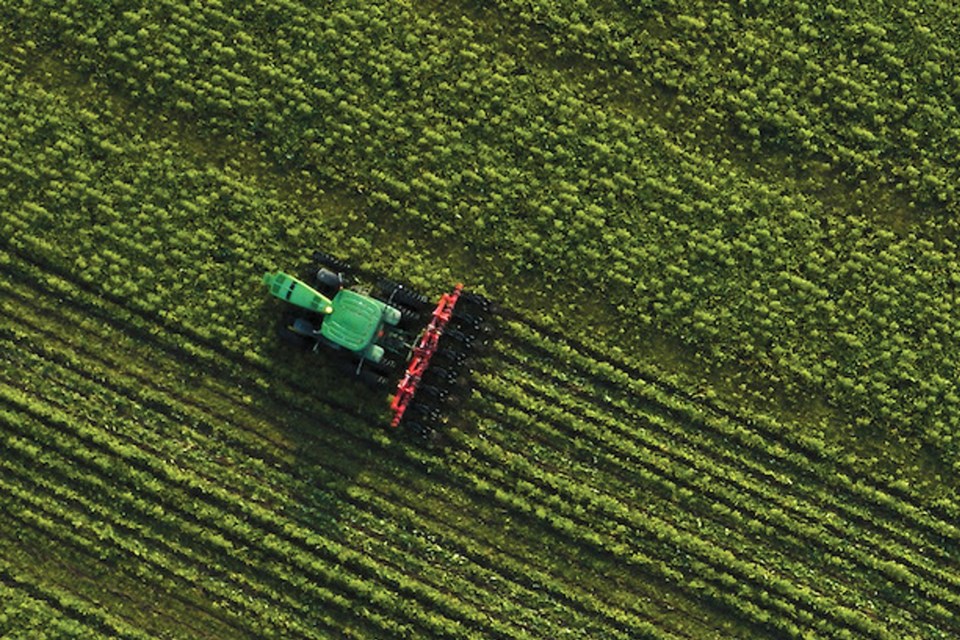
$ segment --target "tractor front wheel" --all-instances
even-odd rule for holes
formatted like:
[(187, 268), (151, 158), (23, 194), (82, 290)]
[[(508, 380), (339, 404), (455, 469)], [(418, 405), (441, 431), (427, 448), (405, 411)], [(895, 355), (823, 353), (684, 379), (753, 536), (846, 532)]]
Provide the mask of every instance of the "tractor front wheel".
[(280, 328), (278, 332), (280, 340), (284, 343), (299, 350), (308, 350), (312, 345), (313, 341), (306, 337), (294, 331), (288, 327), (285, 326)]

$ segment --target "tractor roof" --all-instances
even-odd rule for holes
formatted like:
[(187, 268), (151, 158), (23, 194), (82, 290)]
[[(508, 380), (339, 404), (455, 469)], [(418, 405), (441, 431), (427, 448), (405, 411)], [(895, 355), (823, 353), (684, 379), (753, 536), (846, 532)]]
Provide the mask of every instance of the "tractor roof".
[(360, 351), (366, 348), (375, 340), (377, 332), (381, 326), (385, 304), (379, 301), (351, 290), (341, 289), (332, 300), (333, 312), (324, 318), (321, 328), (321, 335), (333, 342), (353, 351)]

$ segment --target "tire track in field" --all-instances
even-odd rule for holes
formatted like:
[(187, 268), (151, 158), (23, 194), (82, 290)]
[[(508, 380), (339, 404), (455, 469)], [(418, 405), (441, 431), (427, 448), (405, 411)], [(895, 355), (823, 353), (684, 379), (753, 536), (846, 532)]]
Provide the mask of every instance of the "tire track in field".
[[(788, 493), (800, 488), (794, 481), (771, 473), (753, 463), (735, 455), (717, 456), (731, 461), (732, 469), (740, 469), (756, 480), (759, 485), (772, 482), (776, 483), (782, 492)], [(688, 437), (676, 430), (670, 431), (665, 428), (665, 422), (650, 422), (643, 413), (629, 412), (631, 416), (644, 422), (646, 428), (650, 428), (662, 433), (668, 442), (679, 441), (687, 442), (701, 453), (707, 456), (718, 451), (708, 443), (698, 442), (698, 433)], [(862, 515), (844, 509), (847, 505), (829, 502), (822, 494), (815, 494), (816, 488), (811, 486), (812, 495), (803, 497), (810, 502), (819, 505), (829, 513), (833, 509), (838, 509), (837, 514), (846, 519), (850, 519), (867, 528), (880, 528), (878, 524)], [(583, 406), (571, 404), (567, 399), (550, 398), (564, 406), (564, 409), (582, 418), (590, 420), (597, 424), (601, 421), (609, 427), (612, 420), (610, 416), (599, 414), (594, 410), (590, 411), (593, 415), (588, 417)], [(957, 578), (938, 569), (917, 566), (920, 570), (930, 572), (937, 580), (949, 582), (953, 587), (957, 587)], [(547, 398), (540, 390), (527, 390), (536, 397)], [(918, 553), (931, 552), (930, 547), (916, 547)], [(828, 518), (830, 526), (835, 526), (836, 519)], [(625, 440), (636, 435), (624, 432)], [(784, 503), (788, 510), (796, 507)], [(522, 387), (524, 381), (514, 381)], [(916, 542), (908, 539), (908, 543), (916, 544)], [(887, 529), (880, 532), (887, 535)], [(614, 425), (613, 431), (620, 430)], [(943, 558), (950, 558), (945, 553)]]
[[(691, 588), (697, 588), (683, 572), (690, 571), (713, 586), (713, 594), (700, 593), (719, 605), (733, 605), (749, 620), (761, 626), (770, 625), (769, 631), (799, 637), (812, 631), (810, 624), (824, 625), (829, 618), (828, 633), (864, 633), (877, 638), (888, 637), (889, 631), (859, 611), (834, 601), (813, 589), (796, 587), (772, 570), (716, 546), (697, 532), (674, 527), (667, 519), (632, 510), (620, 499), (591, 487), (569, 481), (564, 475), (544, 472), (527, 461), (525, 456), (501, 447), (489, 439), (475, 446), (467, 462), (467, 475), (476, 474), (478, 485), (505, 484), (520, 492), (501, 498), (507, 503), (545, 519), (560, 531), (573, 526), (582, 542), (597, 546), (630, 565), (645, 570), (654, 569), (654, 575), (670, 576)], [(677, 552), (687, 559), (679, 567), (663, 568), (654, 559), (674, 557)], [(738, 583), (750, 589), (749, 595), (731, 599), (725, 588)], [(628, 532), (645, 540), (643, 548), (628, 542)], [(597, 522), (603, 522), (605, 529), (597, 530)], [(768, 609), (768, 613), (758, 612), (757, 607)], [(505, 460), (507, 471), (499, 471)], [(778, 622), (769, 622), (774, 613)], [(808, 627), (802, 631), (796, 624)]]
[[(138, 565), (132, 574), (128, 568), (122, 573), (126, 576), (135, 577), (157, 589), (161, 579), (163, 589), (173, 592), (179, 588), (206, 593), (218, 607), (206, 607), (178, 595), (174, 596), (185, 606), (202, 614), (205, 620), (214, 620), (230, 628), (230, 633), (251, 637), (262, 634), (264, 626), (272, 630), (271, 635), (282, 629), (284, 633), (306, 638), (312, 636), (301, 627), (298, 632), (296, 625), (267, 619), (253, 612), (225, 591), (218, 592), (200, 585), (191, 575), (199, 570), (195, 565), (174, 566), (169, 557), (171, 552), (148, 559), (143, 556), (144, 550), (158, 554), (164, 553), (149, 536), (142, 536), (146, 528), (104, 518), (102, 508), (88, 500), (65, 496), (63, 486), (52, 486), (47, 478), (37, 479), (34, 469), (23, 467), (34, 460), (30, 458), (19, 464), (11, 457), (0, 462), (0, 484), (5, 484), (5, 491), (23, 506), (23, 514), (17, 519), (18, 525), (33, 528), (38, 536), (62, 550), (72, 549), (75, 553), (103, 563), (105, 558), (113, 560), (122, 555), (136, 557)], [(174, 627), (184, 627), (180, 618), (166, 613), (161, 616), (175, 621)], [(112, 538), (109, 542), (99, 531), (103, 526), (108, 527)], [(257, 631), (248, 624), (253, 616), (262, 630)], [(131, 539), (123, 542), (116, 540), (117, 531)], [(318, 621), (314, 621), (315, 628), (322, 628)], [(24, 495), (15, 495), (19, 488)], [(198, 565), (206, 572), (206, 565)], [(96, 599), (100, 600), (99, 590)]]
[[(168, 512), (174, 513), (185, 522), (202, 530), (223, 515), (233, 519), (238, 525), (229, 528), (223, 523), (216, 528), (216, 535), (222, 537), (233, 548), (257, 547), (267, 556), (284, 566), (289, 564), (312, 581), (329, 584), (331, 589), (361, 597), (370, 596), (383, 600), (381, 606), (395, 606), (400, 602), (419, 602), (419, 606), (408, 612), (409, 622), (431, 635), (452, 633), (443, 627), (454, 624), (454, 620), (448, 618), (446, 624), (428, 620), (420, 612), (446, 610), (447, 615), (462, 608), (435, 596), (427, 602), (430, 592), (394, 575), (362, 554), (348, 551), (344, 545), (292, 527), (267, 511), (246, 507), (223, 489), (204, 486), (191, 472), (181, 469), (175, 472), (164, 468), (149, 455), (131, 452), (131, 445), (124, 451), (119, 441), (115, 444), (89, 430), (96, 425), (87, 425), (88, 433), (75, 435), (81, 444), (75, 450), (108, 457), (119, 457), (133, 469), (129, 474), (131, 480), (124, 480), (131, 490), (143, 489), (146, 483), (131, 479), (141, 475), (158, 480), (164, 485), (163, 493), (153, 489), (152, 501), (163, 504)], [(37, 413), (36, 419), (46, 422), (52, 419), (58, 429), (69, 433), (72, 423), (64, 416), (46, 417)], [(507, 637), (492, 621), (483, 629), (486, 637)], [(283, 574), (276, 574), (280, 580), (299, 590), (308, 586), (291, 580)], [(382, 579), (393, 588), (377, 596), (376, 585)], [(263, 531), (263, 541), (272, 540), (272, 544), (257, 546), (253, 533)], [(338, 572), (333, 567), (349, 568), (356, 580)], [(479, 620), (466, 618), (463, 625), (477, 625)], [(21, 411), (33, 412), (21, 404)], [(383, 632), (393, 633), (388, 626)], [(468, 632), (467, 637), (478, 637)], [(356, 615), (348, 606), (347, 611)], [(88, 462), (77, 460), (88, 466)]]
[[(451, 597), (458, 597), (465, 602), (462, 587), (458, 587), (448, 584), (442, 584), (419, 575), (420, 581), (435, 588)], [(407, 562), (408, 566), (402, 567), (392, 560), (385, 560), (379, 557), (378, 560), (383, 566), (408, 573), (415, 570)], [(197, 472), (198, 476), (212, 483), (217, 482), (216, 478), (210, 477), (201, 472)], [(310, 524), (296, 518), (289, 518), (291, 522), (306, 526)], [(137, 444), (143, 449), (146, 445), (131, 437), (128, 441), (132, 444)], [(477, 606), (480, 611), (485, 609), (480, 603), (471, 601), (469, 604)], [(168, 457), (165, 453), (158, 451), (153, 453), (158, 457)], [(236, 499), (249, 501), (247, 496), (238, 494)], [(482, 582), (477, 579), (471, 586), (476, 589)], [(474, 598), (482, 600), (482, 595), (475, 595)], [(141, 415), (141, 419), (148, 419), (147, 415)], [(66, 409), (65, 405), (61, 405), (60, 409)], [(170, 528), (176, 530), (174, 526), (170, 524)], [(248, 585), (246, 589), (254, 588)], [(236, 569), (232, 567), (231, 572)], [(468, 582), (465, 578), (463, 582)]]
[[(150, 508), (133, 500), (127, 495), (142, 495), (148, 492), (143, 484), (120, 487), (116, 478), (112, 483), (101, 478), (103, 471), (90, 461), (98, 455), (102, 459), (114, 460), (117, 456), (112, 452), (86, 443), (82, 436), (69, 434), (77, 440), (68, 448), (61, 447), (56, 451), (62, 460), (60, 467), (52, 467), (55, 463), (47, 460), (45, 465), (51, 472), (63, 474), (65, 469), (84, 469), (89, 472), (81, 477), (86, 489), (94, 492), (99, 487), (103, 492), (112, 494), (116, 504), (130, 510), (146, 519), (146, 523), (141, 523), (142, 530), (123, 520), (115, 510), (81, 494), (69, 496), (65, 487), (77, 484), (81, 480), (61, 475), (64, 482), (56, 486), (46, 486), (46, 491), (59, 498), (49, 503), (54, 505), (67, 499), (77, 508), (87, 513), (91, 523), (104, 518), (109, 519), (111, 533), (115, 528), (125, 532), (128, 538), (120, 539), (110, 538), (117, 549), (136, 557), (138, 563), (146, 563), (175, 581), (205, 591), (213, 602), (233, 601), (238, 619), (244, 619), (246, 615), (263, 616), (250, 608), (250, 601), (229, 591), (214, 591), (190, 579), (191, 571), (201, 568), (205, 573), (208, 569), (206, 564), (196, 562), (193, 548), (209, 548), (210, 541), (199, 534), (206, 531), (203, 521), (192, 519), (177, 502), (173, 502), (172, 488), (166, 484), (163, 499), (155, 499), (152, 504), (163, 505), (164, 518), (175, 517), (190, 525), (177, 527), (177, 540), (189, 533), (192, 543), (183, 547), (159, 533), (155, 533), (157, 520), (150, 520)], [(70, 434), (65, 423), (25, 409), (6, 398), (0, 398), (0, 402), (9, 406), (21, 416), (28, 415), (38, 424), (44, 424), (50, 433)], [(270, 609), (268, 622), (273, 628), (294, 631), (302, 636), (310, 635), (306, 629), (280, 617), (276, 610)], [(148, 559), (137, 552), (142, 540), (149, 540), (151, 549), (166, 549), (166, 561)], [(231, 532), (221, 527), (215, 533), (234, 545), (237, 539), (231, 536)], [(27, 475), (21, 481), (43, 486), (48, 480)], [(90, 544), (103, 549), (108, 540), (95, 536)], [(19, 431), (21, 438), (29, 438), (38, 431), (35, 425), (29, 432)], [(191, 498), (177, 495), (178, 502), (183, 503)], [(16, 426), (7, 421), (6, 429), (9, 433)], [(255, 592), (258, 598), (268, 595), (262, 590)], [(54, 509), (48, 513), (65, 519)], [(180, 561), (179, 566), (169, 561), (171, 557)], [(344, 607), (349, 615), (355, 615), (348, 607)], [(223, 575), (229, 575), (229, 569), (223, 568)], [(51, 447), (49, 435), (45, 446)], [(96, 530), (92, 523), (90, 531)], [(242, 592), (243, 584), (237, 586)]]
[[(80, 554), (99, 564), (112, 557), (112, 548), (104, 544), (113, 532), (112, 528), (106, 530), (92, 525), (92, 521), (79, 519), (78, 512), (65, 512), (57, 507), (65, 500), (73, 502), (72, 492), (63, 485), (51, 485), (49, 479), (36, 475), (38, 449), (25, 435), (15, 433), (14, 429), (22, 428), (23, 414), (12, 415), (7, 409), (0, 409), (0, 419), (4, 428), (7, 455), (0, 462), (0, 467), (8, 476), (20, 474), (16, 484), (7, 484), (6, 494), (8, 498), (22, 503), (29, 508), (18, 516), (17, 523), (33, 528), (54, 543), (71, 546)], [(138, 555), (134, 574), (126, 573), (131, 580), (148, 578), (155, 586), (158, 575), (149, 572), (145, 567), (151, 566), (166, 578), (194, 590), (198, 585), (184, 579), (177, 571), (143, 558), (132, 547), (127, 549)], [(225, 618), (223, 613), (212, 612), (187, 599), (177, 590), (170, 595), (188, 610), (201, 613), (207, 622), (215, 621), (236, 633), (243, 633), (243, 628), (236, 625), (237, 621)], [(15, 488), (25, 484), (33, 488), (24, 495), (15, 492)], [(85, 517), (95, 517), (95, 512), (83, 506)], [(54, 521), (60, 523), (60, 529), (51, 530)], [(80, 529), (85, 529), (88, 535), (81, 536)], [(85, 547), (80, 541), (87, 541)], [(45, 517), (36, 515), (46, 513)]]
[[(534, 428), (529, 425), (516, 422), (514, 417), (510, 416), (508, 412), (500, 414), (488, 414), (495, 420), (502, 422), (505, 418), (507, 421), (507, 425), (516, 427), (515, 431), (529, 436), (529, 428)], [(492, 432), (485, 435), (485, 439), (497, 442), (504, 442), (497, 437), (501, 432), (495, 429)], [(574, 484), (580, 481), (554, 466), (555, 473), (559, 477), (566, 475), (571, 478)], [(695, 535), (699, 535), (699, 532), (687, 527), (685, 532)], [(517, 404), (517, 411), (522, 411), (521, 407), (529, 407), (525, 404)], [(654, 473), (663, 476), (663, 469), (659, 469)], [(783, 567), (775, 567), (773, 571), (782, 571)], [(502, 433), (509, 433), (514, 430), (507, 428)], [(509, 449), (511, 445), (503, 444), (504, 448)], [(670, 517), (664, 517), (665, 521), (670, 521)], [(709, 510), (703, 512), (706, 517)], [(534, 419), (534, 422), (539, 422), (539, 420)], [(545, 468), (542, 463), (540, 467)], [(680, 484), (684, 484), (681, 479)], [(508, 404), (511, 404), (508, 400)]]
[[(781, 476), (766, 468), (763, 462), (748, 460), (744, 457), (744, 451), (766, 458), (771, 458), (770, 454), (741, 446), (735, 450), (723, 450), (723, 432), (718, 432), (710, 419), (684, 416), (671, 407), (664, 406), (648, 399), (632, 396), (627, 388), (614, 386), (607, 382), (592, 381), (577, 374), (568, 376), (564, 374), (550, 373), (542, 362), (533, 364), (528, 360), (520, 365), (533, 368), (542, 376), (567, 392), (567, 396), (559, 398), (561, 402), (566, 398), (578, 398), (589, 405), (599, 395), (604, 395), (620, 409), (634, 416), (655, 415), (678, 424), (693, 423), (699, 428), (696, 432), (675, 431), (670, 435), (689, 441), (714, 438), (697, 446), (705, 453), (738, 460), (758, 478), (763, 477), (776, 481), (786, 489), (797, 486), (792, 480), (788, 482)], [(850, 505), (833, 499), (816, 491), (822, 484), (819, 477), (808, 470), (803, 470), (803, 474), (814, 479), (809, 490), (813, 492), (809, 497), (843, 512), (845, 516), (861, 520), (864, 524), (879, 529), (886, 536), (899, 537), (905, 547), (916, 547), (920, 550), (929, 550), (929, 547), (917, 547), (921, 543), (914, 536), (904, 535), (902, 531), (889, 528), (889, 524), (883, 521), (865, 519), (850, 509)], [(952, 560), (953, 556), (942, 550), (938, 550), (943, 560)], [(589, 392), (582, 385), (596, 385), (594, 393)], [(776, 459), (772, 457), (770, 466), (775, 466)], [(625, 436), (631, 436), (630, 431), (624, 431)], [(615, 394), (618, 398), (611, 398), (609, 394)], [(712, 431), (713, 437), (706, 434)]]
[[(538, 471), (522, 471), (523, 456), (486, 441), (460, 461), (462, 477), (473, 484), (478, 491), (515, 512), (542, 523), (557, 534), (568, 537), (573, 544), (604, 554), (657, 582), (683, 593), (692, 589), (696, 591), (698, 600), (712, 604), (711, 611), (731, 610), (743, 626), (750, 625), (765, 635), (776, 632), (799, 638), (803, 633), (792, 621), (804, 622), (797, 616), (795, 605), (779, 595), (772, 595), (765, 590), (750, 589), (749, 595), (733, 595), (727, 589), (741, 582), (741, 592), (751, 582), (759, 584), (760, 578), (744, 579), (756, 569), (730, 568), (730, 554), (719, 561), (716, 548), (705, 553), (704, 541), (677, 531), (663, 519), (653, 520), (637, 514), (625, 521), (616, 514), (623, 513), (622, 504), (590, 487), (572, 488), (558, 476)], [(614, 524), (615, 537), (605, 530), (597, 531), (598, 518)], [(624, 540), (627, 531), (646, 540), (643, 548)], [(671, 561), (679, 553), (688, 559), (680, 569)], [(512, 460), (508, 473), (502, 470), (504, 460)], [(811, 617), (808, 606), (801, 606), (805, 618)], [(771, 618), (771, 612), (780, 612)]]

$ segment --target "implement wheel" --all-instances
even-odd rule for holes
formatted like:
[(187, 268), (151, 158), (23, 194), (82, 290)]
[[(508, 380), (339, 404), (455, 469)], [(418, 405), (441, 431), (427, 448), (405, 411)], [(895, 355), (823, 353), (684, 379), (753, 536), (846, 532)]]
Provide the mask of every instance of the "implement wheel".
[(404, 430), (411, 434), (413, 436), (429, 442), (436, 438), (436, 432), (433, 427), (418, 421), (404, 422)]
[(462, 298), (467, 304), (486, 312), (491, 311), (494, 307), (490, 300), (484, 296), (473, 292), (465, 292)]

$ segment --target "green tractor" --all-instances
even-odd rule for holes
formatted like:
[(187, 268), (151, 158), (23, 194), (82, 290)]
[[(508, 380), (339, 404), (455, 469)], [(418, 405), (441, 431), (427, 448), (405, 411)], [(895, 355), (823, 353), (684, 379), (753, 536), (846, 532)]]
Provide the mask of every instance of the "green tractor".
[(301, 278), (280, 271), (264, 273), (263, 281), (270, 293), (289, 304), (279, 330), (285, 341), (327, 355), (373, 388), (396, 383), (391, 400), (393, 415), (391, 426), (396, 427), (403, 423), (420, 434), (430, 434), (443, 417), (439, 405), (449, 394), (458, 376), (458, 372), (482, 331), (483, 315), (490, 310), (490, 303), (480, 295), (465, 292), (460, 284), (435, 303), (404, 285), (381, 278), (372, 283), (370, 276), (325, 253), (316, 252), (311, 266)]

